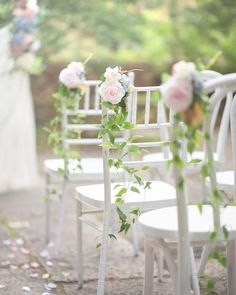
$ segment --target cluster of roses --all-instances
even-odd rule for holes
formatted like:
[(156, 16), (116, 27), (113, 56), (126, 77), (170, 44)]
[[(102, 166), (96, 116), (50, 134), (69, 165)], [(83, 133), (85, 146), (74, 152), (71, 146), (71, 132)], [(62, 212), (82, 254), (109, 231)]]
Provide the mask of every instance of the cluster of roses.
[(65, 68), (60, 72), (59, 77), (59, 81), (63, 84), (68, 88), (71, 89), (79, 88), (85, 79), (85, 67), (83, 63), (73, 61)]
[(14, 7), (13, 13), (14, 17), (13, 22), (13, 33), (11, 43), (11, 48), (13, 56), (17, 58), (28, 52), (34, 53), (39, 50), (41, 45), (39, 40), (34, 40), (34, 34), (37, 28), (38, 22), (37, 16), (39, 11), (39, 8), (36, 0), (16, 0)]
[(162, 85), (162, 97), (166, 106), (174, 112), (179, 112), (181, 113), (186, 111), (194, 105), (195, 99), (201, 97), (203, 86), (202, 82), (199, 76), (199, 74), (196, 70), (195, 64), (190, 62), (181, 61), (173, 65), (172, 71), (172, 75), (167, 82)]
[(121, 100), (128, 96), (128, 94), (132, 91), (133, 87), (133, 86), (129, 77), (123, 72), (121, 70), (119, 67), (111, 68), (110, 67), (106, 69), (104, 76), (104, 80), (101, 84), (99, 88), (99, 93), (103, 100), (107, 102), (109, 102), (113, 104), (117, 104), (121, 102)]

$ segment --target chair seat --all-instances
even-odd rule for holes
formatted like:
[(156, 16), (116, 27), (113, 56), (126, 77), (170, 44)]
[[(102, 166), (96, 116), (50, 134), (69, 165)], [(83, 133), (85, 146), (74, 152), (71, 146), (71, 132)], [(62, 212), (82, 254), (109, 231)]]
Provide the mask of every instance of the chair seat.
[(233, 170), (229, 170), (227, 171), (217, 172), (216, 175), (217, 181), (217, 185), (219, 190), (231, 192), (233, 193), (234, 187), (234, 172)]
[[(166, 160), (169, 160), (164, 157), (164, 153), (160, 152), (156, 153), (152, 153), (148, 154), (143, 157), (143, 160), (148, 161), (156, 161), (162, 163), (166, 163)], [(197, 159), (203, 161), (204, 159), (204, 152), (202, 151), (195, 151), (191, 156), (189, 153), (188, 157), (188, 161), (190, 161), (194, 159)], [(195, 164), (191, 164), (187, 167), (188, 173), (190, 173), (200, 169), (202, 162)], [(214, 158), (217, 162), (218, 158), (218, 157), (216, 153), (214, 153)], [(171, 159), (171, 156), (170, 157)]]
[[(160, 238), (167, 239), (173, 241), (177, 241), (178, 237), (177, 211), (177, 207), (173, 206), (150, 211), (143, 214), (139, 217), (139, 223), (145, 235), (155, 238)], [(200, 242), (204, 242), (209, 241), (209, 233), (214, 229), (213, 222), (213, 208), (209, 205), (204, 205), (202, 209), (202, 213), (200, 213), (199, 208), (195, 205), (189, 205), (188, 208), (189, 228), (190, 238), (191, 241)], [(220, 208), (221, 224), (226, 226), (229, 232), (229, 239), (231, 240), (236, 239), (236, 206), (229, 206), (225, 208)], [(224, 240), (223, 233), (216, 240)]]
[[(144, 189), (140, 189), (140, 194), (130, 191), (125, 198), (125, 203), (118, 207), (139, 208), (145, 210), (167, 206), (172, 206), (176, 204), (176, 193), (174, 187), (164, 182), (158, 181), (153, 181), (151, 185), (151, 189), (147, 189), (144, 193)], [(78, 194), (77, 198), (81, 201), (95, 207), (100, 208), (104, 208), (104, 184), (97, 184), (95, 185), (80, 186), (76, 188)], [(120, 187), (114, 188), (118, 183), (111, 184), (112, 200), (112, 204), (115, 204), (115, 196), (120, 189)]]
[[(69, 178), (70, 180), (79, 181), (85, 180), (90, 181), (90, 180), (95, 181), (103, 181), (103, 162), (102, 158), (82, 158), (80, 163), (78, 160), (69, 160), (68, 168), (69, 172)], [(44, 161), (44, 165), (46, 172), (54, 175), (57, 176), (61, 175), (60, 171), (64, 169), (64, 160), (62, 159), (49, 159)], [(118, 179), (118, 177), (124, 172), (120, 169), (118, 170), (114, 168), (110, 170), (112, 174), (112, 179)], [(82, 171), (79, 167), (81, 167), (79, 165), (83, 166), (82, 167)]]

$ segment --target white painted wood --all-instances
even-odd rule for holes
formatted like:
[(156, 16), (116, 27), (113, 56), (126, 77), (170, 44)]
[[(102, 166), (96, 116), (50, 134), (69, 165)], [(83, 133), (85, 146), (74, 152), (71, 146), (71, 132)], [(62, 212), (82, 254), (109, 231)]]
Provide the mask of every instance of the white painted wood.
[[(236, 206), (221, 207), (217, 202), (214, 207), (207, 205), (203, 205), (201, 214), (198, 207), (187, 205), (186, 197), (182, 199), (182, 204), (178, 203), (179, 196), (177, 191), (177, 206), (163, 208), (147, 212), (141, 215), (139, 219), (140, 224), (146, 239), (152, 238), (158, 242), (165, 240), (178, 241), (178, 245), (182, 242), (182, 247), (178, 247), (179, 260), (178, 261), (178, 291), (175, 293), (179, 295), (190, 294), (188, 283), (184, 282), (184, 271), (186, 281), (188, 281), (189, 275), (187, 267), (189, 259), (184, 257), (184, 252), (188, 255), (188, 247), (187, 238), (192, 243), (198, 243), (206, 245), (202, 254), (200, 272), (203, 271), (207, 257), (211, 248), (215, 246), (215, 241), (212, 245), (209, 240), (209, 233), (213, 230), (217, 230), (217, 242), (224, 244), (225, 242), (224, 236), (220, 229), (220, 225), (225, 225), (229, 231), (228, 246), (228, 255), (230, 262), (228, 269), (229, 291), (227, 293), (231, 295), (236, 294), (235, 279), (236, 262), (235, 255), (236, 223), (235, 217), (236, 211)], [(208, 93), (213, 93), (210, 101), (213, 110), (225, 96), (226, 98), (226, 106), (222, 121), (223, 126), (222, 131), (228, 123), (232, 97), (232, 93), (236, 91), (236, 74), (230, 74), (217, 77), (211, 81), (204, 82), (204, 90)], [(195, 263), (193, 259), (194, 255), (190, 252), (191, 262), (191, 266), (192, 286), (195, 294), (200, 294), (196, 273)], [(236, 142), (235, 140), (236, 128), (235, 122), (236, 114), (236, 103), (234, 99), (232, 106), (231, 117), (232, 134), (234, 146)], [(205, 139), (205, 155), (202, 159), (213, 161), (213, 151), (209, 141)], [(204, 132), (211, 135), (211, 119), (209, 114), (205, 116), (204, 125)], [(217, 185), (217, 180), (215, 170), (210, 177), (210, 182), (211, 188), (215, 189)], [(189, 224), (189, 235), (186, 235), (187, 231), (186, 224)], [(174, 171), (177, 179), (179, 176), (178, 171)], [(182, 236), (183, 240), (181, 242), (181, 225), (182, 227)], [(175, 260), (172, 258), (171, 266)], [(176, 283), (176, 278), (173, 274), (174, 280)], [(226, 137), (220, 135), (221, 139)], [(163, 248), (163, 253), (167, 244)], [(184, 269), (184, 260), (186, 264)]]
[(82, 214), (82, 203), (79, 201), (77, 201), (77, 210), (76, 214), (77, 230), (77, 254), (78, 252), (77, 259), (77, 269), (78, 283), (78, 287), (81, 288), (83, 287), (83, 240), (82, 227), (82, 223), (80, 219), (80, 218)]
[(192, 288), (194, 292), (194, 295), (200, 295), (200, 288), (198, 280), (198, 274), (197, 272), (195, 258), (193, 249), (191, 246), (191, 268), (192, 284)]
[(151, 92), (149, 91), (146, 92), (146, 96), (145, 111), (145, 125), (148, 125), (149, 124), (150, 116), (150, 108), (151, 96)]
[(234, 200), (236, 200), (236, 96), (234, 96), (233, 103), (232, 102), (231, 117), (231, 131), (232, 145), (233, 163), (234, 174), (233, 178), (234, 182), (233, 193), (234, 191)]
[[(45, 204), (45, 244), (48, 244), (50, 240), (50, 200), (47, 200)], [(50, 175), (46, 173), (46, 196), (48, 197), (50, 193)]]
[(227, 244), (227, 267), (228, 285), (227, 295), (235, 295), (236, 293), (236, 261), (235, 244), (235, 240), (231, 241), (230, 240)]
[[(101, 249), (99, 272), (98, 294), (104, 294), (105, 273), (106, 271), (107, 246), (108, 248), (106, 237), (108, 231), (111, 226), (111, 218), (110, 214), (115, 206), (115, 196), (119, 187), (115, 191), (114, 188), (118, 183), (111, 183), (109, 180), (112, 174), (112, 170), (108, 168), (109, 149), (103, 147), (103, 153), (104, 185), (100, 184), (84, 186), (78, 186), (76, 190), (78, 194), (78, 200), (95, 208), (104, 208), (103, 227), (103, 239), (104, 245)], [(123, 210), (128, 211), (132, 209), (139, 208), (142, 210), (147, 210), (175, 204), (176, 200), (176, 196), (174, 188), (166, 183), (153, 181), (151, 189), (144, 192), (142, 188), (140, 190), (140, 195), (134, 192), (129, 192), (124, 199), (125, 203), (120, 206)], [(130, 118), (132, 122), (136, 122), (137, 116), (137, 107), (141, 93), (143, 93), (147, 99), (150, 99), (152, 92), (161, 90), (159, 87), (137, 87), (132, 94), (130, 100), (128, 100), (129, 109), (131, 110), (129, 118)], [(155, 123), (149, 123), (147, 114), (146, 116), (146, 126), (145, 123), (145, 113), (143, 123), (139, 124), (135, 127), (136, 134), (140, 130), (151, 129), (155, 130), (156, 129), (169, 128), (170, 126), (169, 122), (163, 122), (159, 124)], [(158, 140), (153, 142), (128, 144), (128, 146), (136, 145), (142, 147), (149, 147), (162, 146), (162, 144), (167, 142), (161, 142)], [(125, 159), (125, 165), (132, 165), (133, 162), (128, 155)], [(136, 165), (145, 164), (145, 162), (136, 163), (137, 161), (133, 164)], [(157, 194), (158, 191), (162, 191), (163, 194)], [(150, 97), (145, 93), (150, 92)], [(133, 234), (133, 239), (135, 242), (135, 237)]]
[(143, 294), (146, 295), (152, 295), (153, 289), (153, 279), (154, 261), (154, 253), (153, 248), (150, 241), (147, 239), (145, 239), (144, 247), (145, 261), (145, 272), (144, 287)]

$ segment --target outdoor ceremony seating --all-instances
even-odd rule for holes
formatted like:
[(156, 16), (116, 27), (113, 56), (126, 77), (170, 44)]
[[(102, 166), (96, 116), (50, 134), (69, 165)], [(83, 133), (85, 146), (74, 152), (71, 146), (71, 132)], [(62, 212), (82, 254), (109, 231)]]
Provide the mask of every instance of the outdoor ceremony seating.
[[(99, 278), (97, 294), (101, 295), (104, 294), (105, 282), (105, 274), (107, 261), (108, 241), (108, 234), (113, 233), (118, 224), (114, 224), (114, 220), (112, 216), (116, 211), (115, 197), (119, 190), (117, 187), (122, 181), (117, 183), (111, 183), (111, 171), (108, 166), (108, 162), (110, 157), (110, 151), (109, 147), (103, 147), (104, 184), (100, 184), (84, 186), (79, 186), (76, 188), (77, 194), (77, 223), (78, 245), (78, 281), (79, 287), (83, 287), (83, 249), (82, 224), (86, 223), (102, 233), (101, 250), (99, 269)], [(156, 119), (155, 123), (151, 123), (151, 118), (150, 114), (151, 102), (152, 97), (158, 94), (160, 90), (160, 86), (155, 86), (151, 87), (134, 87), (133, 91), (129, 100), (128, 113), (128, 121), (137, 125), (130, 131), (137, 135), (145, 135), (147, 130), (151, 130), (155, 141), (147, 142), (143, 141), (132, 143), (128, 143), (128, 147), (134, 146), (142, 148), (163, 148), (165, 141), (160, 139), (160, 134), (162, 129), (164, 130), (171, 125), (169, 121), (159, 123), (160, 117), (158, 116), (161, 108), (158, 109), (158, 103), (155, 101), (155, 108), (152, 104), (152, 110), (156, 110)], [(124, 203), (118, 207), (127, 212), (133, 209), (138, 208), (143, 211), (150, 210), (154, 208), (160, 208), (164, 206), (170, 206), (176, 203), (176, 197), (174, 188), (170, 185), (161, 181), (153, 181), (150, 189), (144, 190), (140, 188), (140, 194), (134, 191), (129, 191), (124, 199)], [(125, 165), (129, 167), (138, 167), (148, 165), (148, 166), (157, 165), (159, 160), (155, 161), (132, 160), (128, 154), (125, 160)], [(103, 213), (103, 221), (101, 227), (86, 216), (91, 213)], [(145, 112), (141, 119), (137, 122), (138, 102), (145, 97)], [(85, 210), (81, 207), (84, 205), (92, 207), (92, 209)], [(123, 181), (127, 181), (125, 174)], [(103, 111), (106, 115), (106, 110), (104, 107)]]
[[(189, 239), (192, 248), (196, 245), (208, 246), (208, 250), (213, 248), (218, 244), (222, 244), (226, 245), (227, 253), (228, 294), (232, 295), (236, 294), (236, 284), (235, 280), (236, 268), (235, 243), (236, 237), (236, 207), (229, 204), (225, 207), (220, 201), (215, 209), (207, 203), (203, 205), (200, 210), (198, 206), (188, 204), (184, 196), (187, 193), (184, 191), (179, 195), (185, 199), (183, 211), (187, 213), (182, 216), (178, 216), (180, 208), (177, 206), (162, 208), (143, 213), (139, 218), (139, 223), (145, 237), (145, 272), (144, 295), (151, 295), (153, 286), (153, 251), (157, 246), (162, 249), (170, 273), (173, 281), (175, 294), (180, 295), (190, 295), (190, 290), (185, 286), (188, 286), (188, 282), (192, 280), (192, 290), (195, 295), (199, 295), (200, 293), (198, 278), (194, 257), (193, 249), (181, 249), (180, 245), (184, 239)], [(227, 74), (205, 82), (204, 85), (204, 93), (209, 95), (211, 110), (215, 108), (225, 96), (227, 101), (232, 100), (232, 96), (236, 89), (236, 74)], [(236, 126), (235, 122), (236, 106), (236, 97), (231, 107), (231, 124), (232, 132), (233, 152), (235, 149), (235, 142)], [(213, 153), (209, 145), (209, 140), (206, 136), (204, 139), (204, 148), (205, 157), (204, 162), (213, 160)], [(204, 122), (204, 134), (211, 134), (210, 117), (213, 113), (205, 115)], [(175, 264), (175, 258), (170, 249), (169, 241), (178, 243), (178, 262)], [(210, 180), (210, 186), (208, 183), (208, 189), (213, 189), (217, 187), (215, 169), (213, 167), (213, 173), (209, 176)], [(216, 224), (220, 225), (215, 234), (215, 238), (210, 241), (210, 234), (214, 229)], [(182, 228), (189, 228), (189, 233), (180, 233), (178, 227), (180, 223)], [(227, 228), (227, 236), (222, 227)], [(186, 153), (184, 144), (181, 150)], [(236, 166), (234, 154), (234, 170)], [(184, 235), (190, 234), (188, 238)], [(202, 198), (207, 200), (209, 198)]]
[[(98, 85), (102, 82), (99, 80), (88, 80), (83, 82), (85, 88), (85, 92), (80, 102), (71, 109), (71, 107), (67, 108), (65, 102), (62, 101), (62, 123), (63, 145), (65, 150), (71, 147), (86, 146), (96, 146), (100, 144), (101, 140), (97, 138), (97, 128), (96, 124), (78, 124), (72, 122), (71, 118), (80, 116), (90, 122), (92, 118), (96, 118), (99, 123), (102, 112), (100, 102), (100, 97), (98, 91)], [(96, 183), (103, 182), (103, 178), (102, 157), (85, 157), (79, 161), (75, 159), (69, 160), (68, 167), (68, 179), (64, 178), (61, 172), (64, 168), (64, 159), (49, 159), (45, 160), (44, 164), (46, 175), (46, 194), (50, 194), (53, 184), (59, 181), (61, 185), (61, 189), (59, 193), (60, 207), (60, 211), (58, 215), (58, 222), (56, 234), (55, 255), (58, 256), (62, 234), (62, 229), (64, 221), (64, 216), (66, 193), (69, 183), (77, 184)], [(46, 211), (45, 213), (46, 217), (45, 240), (47, 244), (50, 240), (50, 202), (46, 202), (45, 206)], [(78, 130), (85, 134), (82, 139), (79, 135), (75, 135), (71, 138), (67, 137), (68, 131)], [(111, 180), (116, 180), (123, 172), (120, 170), (118, 171), (113, 169), (111, 172)], [(131, 80), (134, 80), (134, 73), (129, 73)], [(119, 140), (124, 140), (124, 138), (119, 138)], [(134, 250), (136, 255), (136, 247)], [(89, 133), (87, 136), (85, 132)], [(78, 165), (79, 165), (83, 168), (81, 169)]]

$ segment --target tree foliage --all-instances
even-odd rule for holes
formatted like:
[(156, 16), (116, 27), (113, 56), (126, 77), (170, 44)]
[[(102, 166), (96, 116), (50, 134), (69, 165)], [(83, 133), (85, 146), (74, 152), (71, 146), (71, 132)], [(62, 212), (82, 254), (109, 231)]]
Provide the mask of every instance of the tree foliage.
[[(49, 61), (67, 61), (73, 59), (85, 59), (90, 53), (94, 53), (94, 60), (90, 64), (141, 63), (151, 64), (158, 71), (163, 71), (176, 60), (183, 59), (195, 61), (200, 58), (206, 62), (221, 49), (222, 55), (216, 66), (222, 71), (233, 71), (236, 60), (234, 45), (236, 30), (236, 11), (235, 0), (185, 0), (181, 1), (175, 0), (95, 0), (38, 0), (41, 7), (41, 18), (40, 37), (43, 41), (42, 54)], [(3, 26), (9, 20), (9, 0), (0, 0), (0, 21)]]

